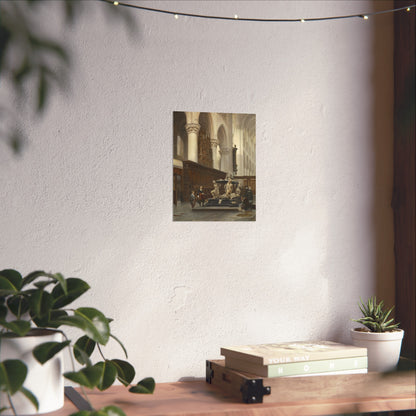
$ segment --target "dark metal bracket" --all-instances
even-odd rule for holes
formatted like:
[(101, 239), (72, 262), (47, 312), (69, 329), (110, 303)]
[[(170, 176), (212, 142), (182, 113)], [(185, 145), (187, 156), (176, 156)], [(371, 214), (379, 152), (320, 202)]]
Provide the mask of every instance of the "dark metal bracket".
[(271, 395), (271, 386), (263, 387), (263, 379), (251, 379), (245, 381), (242, 385), (240, 389), (244, 403), (263, 403), (263, 395)]
[(212, 369), (212, 365), (210, 361), (208, 360), (206, 360), (206, 382), (210, 384), (212, 384), (212, 379), (214, 376), (214, 370)]

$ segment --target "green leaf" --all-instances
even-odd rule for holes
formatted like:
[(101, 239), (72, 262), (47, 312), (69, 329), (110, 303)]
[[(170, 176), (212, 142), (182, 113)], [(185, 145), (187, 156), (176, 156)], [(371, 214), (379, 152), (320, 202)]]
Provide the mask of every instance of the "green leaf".
[(47, 342), (40, 344), (34, 348), (32, 352), (37, 361), (43, 364), (52, 358), (64, 348), (71, 343), (69, 340), (62, 342)]
[(24, 296), (20, 295), (15, 295), (10, 297), (7, 300), (7, 305), (10, 311), (17, 317), (19, 317), (29, 311), (29, 305), (27, 300)]
[(43, 271), (35, 271), (27, 275), (23, 280), (23, 286), (31, 283), (40, 277), (46, 277), (50, 279), (49, 281), (43, 281), (35, 283), (35, 286), (39, 288), (43, 288), (52, 283), (57, 282), (59, 283), (64, 293), (68, 292), (67, 291), (67, 281), (61, 273), (50, 273)]
[(24, 336), (30, 331), (31, 327), (30, 323), (29, 321), (21, 320), (16, 320), (12, 321), (0, 321), (0, 325), (19, 336)]
[(38, 326), (47, 326), (50, 319), (50, 314), (53, 302), (52, 296), (48, 292), (41, 290), (37, 290), (39, 291), (35, 291), (29, 299), (30, 313), (33, 320)]
[(94, 367), (87, 367), (80, 370), (76, 372), (68, 372), (64, 373), (64, 377), (82, 386), (88, 387), (88, 388), (92, 389), (97, 386), (100, 381), (101, 377), (101, 372), (100, 368), (92, 366)]
[(6, 317), (8, 313), (8, 309), (4, 304), (0, 304), (0, 322), (6, 319)]
[(16, 88), (20, 90), (23, 81), (26, 76), (29, 75), (33, 68), (33, 67), (27, 55), (26, 55), (24, 59), (22, 60), (21, 64), (18, 68), (13, 71), (13, 81), (16, 87)]
[(23, 287), (31, 283), (40, 277), (47, 277), (47, 273), (43, 271), (34, 271), (25, 276), (23, 280), (22, 287)]
[(22, 279), (23, 281), (21, 274), (17, 271), (13, 269), (5, 269), (1, 271), (0, 272), (0, 276), (1, 276), (7, 279), (16, 289), (16, 290), (20, 290), (22, 286)]
[(125, 361), (117, 359), (110, 360), (115, 366), (117, 370), (117, 378), (123, 385), (128, 386), (133, 380), (135, 376), (135, 370), (133, 366), (129, 363)]
[(48, 322), (48, 326), (52, 328), (59, 328), (60, 324), (60, 323), (56, 322), (61, 318), (69, 315), (68, 314), (66, 311), (62, 310), (51, 310), (50, 317), (50, 321)]
[(61, 285), (56, 286), (51, 293), (54, 299), (53, 308), (56, 309), (61, 308), (71, 303), (78, 298), (90, 288), (90, 287), (86, 282), (81, 279), (77, 278), (66, 278), (67, 290), (66, 294)]
[(73, 350), (75, 359), (81, 364), (86, 365), (84, 364), (90, 365), (90, 361), (89, 358), (92, 354), (95, 348), (96, 344), (92, 339), (85, 335), (78, 339), (74, 345)]
[(108, 389), (114, 382), (116, 378), (117, 374), (117, 370), (115, 366), (110, 362), (112, 361), (105, 360), (107, 361), (97, 363), (93, 366), (99, 369), (101, 373), (100, 379), (97, 385), (97, 388), (101, 391)]
[(122, 409), (116, 406), (107, 406), (103, 408), (98, 410), (83, 410), (72, 414), (69, 416), (126, 416)]
[(101, 409), (97, 412), (97, 416), (126, 416), (122, 409), (116, 406), (107, 406)]
[(86, 320), (81, 317), (77, 316), (72, 316), (66, 315), (68, 316), (62, 316), (55, 320), (50, 322), (54, 327), (58, 327), (62, 325), (65, 325), (75, 327), (82, 330), (86, 332), (88, 324)]
[(39, 404), (37, 399), (35, 395), (29, 390), (22, 386), (19, 391), (27, 398), (30, 400), (38, 412), (39, 408)]
[(13, 284), (13, 283), (9, 281), (10, 280), (0, 274), (0, 296), (7, 296), (12, 294), (16, 294), (20, 291)]
[(14, 394), (22, 387), (27, 375), (27, 367), (22, 361), (13, 359), (14, 360), (6, 360), (0, 363), (0, 391), (4, 391), (12, 395)]
[(62, 317), (51, 323), (56, 326), (65, 325), (76, 327), (84, 331), (87, 336), (99, 344), (105, 345), (109, 338), (109, 326), (106, 319), (102, 313), (92, 308), (80, 308), (75, 311), (75, 315)]
[(46, 100), (48, 96), (49, 88), (46, 72), (45, 68), (43, 66), (39, 69), (38, 90), (38, 97), (37, 110), (39, 113), (44, 110), (44, 109), (46, 105)]
[(87, 410), (83, 410), (75, 413), (73, 413), (69, 416), (91, 416), (96, 412), (94, 411)]
[(129, 392), (133, 393), (144, 394), (151, 394), (154, 392), (155, 386), (155, 382), (153, 378), (149, 377), (144, 379), (137, 383), (137, 385), (130, 388)]
[(54, 41), (46, 38), (41, 39), (41, 38), (31, 35), (29, 39), (33, 45), (40, 49), (44, 49), (48, 50), (57, 56), (61, 59), (67, 64), (69, 64), (69, 55), (61, 45)]
[(88, 336), (95, 341), (100, 344), (104, 345), (108, 342), (110, 333), (110, 329), (107, 318), (101, 312), (94, 308), (85, 308), (79, 308), (74, 311), (75, 316), (81, 317), (88, 323), (87, 327), (85, 331)]

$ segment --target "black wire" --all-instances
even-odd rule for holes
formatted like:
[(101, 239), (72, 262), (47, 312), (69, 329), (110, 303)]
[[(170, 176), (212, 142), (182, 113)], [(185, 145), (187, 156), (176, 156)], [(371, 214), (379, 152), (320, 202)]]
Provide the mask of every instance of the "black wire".
[[(239, 21), (262, 22), (298, 22), (317, 21), (334, 20), (354, 18), (364, 18), (380, 14), (391, 13), (411, 9), (416, 7), (416, 4), (393, 9), (362, 14), (358, 14), (339, 16), (308, 18), (286, 19), (274, 19), (252, 18), (229, 17), (195, 14), (180, 12), (176, 12), (165, 10), (152, 8), (121, 2), (117, 2), (117, 6), (128, 7), (152, 12), (179, 16), (199, 18), (205, 19), (226, 20)], [(114, 1), (110, 0), (99, 0), (113, 5), (114, 5)]]

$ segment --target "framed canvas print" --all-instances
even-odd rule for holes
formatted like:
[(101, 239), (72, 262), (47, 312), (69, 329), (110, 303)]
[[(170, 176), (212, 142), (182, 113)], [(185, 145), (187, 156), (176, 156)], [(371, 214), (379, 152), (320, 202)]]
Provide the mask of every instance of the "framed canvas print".
[(173, 116), (173, 221), (256, 221), (256, 114), (191, 112), (181, 111), (174, 111)]

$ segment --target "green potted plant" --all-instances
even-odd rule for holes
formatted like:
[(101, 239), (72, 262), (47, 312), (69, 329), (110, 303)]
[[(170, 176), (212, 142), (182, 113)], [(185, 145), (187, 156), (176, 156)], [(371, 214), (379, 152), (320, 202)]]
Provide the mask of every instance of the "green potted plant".
[(399, 328), (399, 323), (395, 323), (394, 318), (390, 317), (394, 307), (386, 309), (383, 301), (377, 302), (377, 298), (374, 296), (368, 299), (365, 304), (360, 298), (359, 308), (362, 314), (360, 318), (352, 320), (363, 325), (363, 327), (355, 328), (351, 329), (352, 340), (354, 345), (367, 348), (368, 354), (368, 371), (374, 371), (384, 372), (393, 370), (397, 366), (399, 359), (404, 331)]
[[(35, 271), (24, 277), (16, 270), (8, 269), (0, 271), (0, 414), (29, 414), (49, 412), (64, 406), (64, 377), (80, 386), (87, 400), (84, 388), (106, 390), (118, 380), (133, 393), (152, 393), (155, 387), (154, 378), (148, 377), (131, 386), (135, 375), (135, 369), (128, 361), (125, 347), (110, 330), (111, 320), (98, 310), (91, 307), (70, 308), (71, 304), (87, 291), (90, 287), (84, 280), (72, 277), (66, 279), (61, 273), (49, 273), (42, 271)], [(126, 359), (109, 359), (105, 357), (103, 348), (111, 339), (118, 343)], [(69, 352), (72, 363), (72, 371), (63, 373), (62, 353), (66, 348)], [(98, 414), (123, 416), (124, 412), (116, 406), (107, 406)], [(70, 340), (63, 330), (69, 327), (82, 331), (75, 341)], [(91, 356), (95, 350), (101, 359), (93, 364)], [(82, 416), (94, 415), (94, 411), (83, 411)]]

